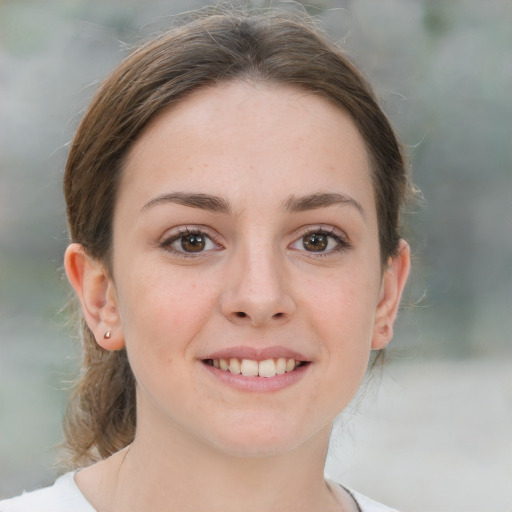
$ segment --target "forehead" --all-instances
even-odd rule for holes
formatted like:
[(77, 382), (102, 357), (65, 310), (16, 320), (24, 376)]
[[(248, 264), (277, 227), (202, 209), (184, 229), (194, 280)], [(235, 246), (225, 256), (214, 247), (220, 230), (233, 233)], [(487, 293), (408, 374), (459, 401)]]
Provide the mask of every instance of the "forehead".
[(251, 191), (264, 189), (269, 202), (274, 192), (282, 196), (286, 190), (299, 194), (308, 193), (313, 186), (319, 191), (329, 192), (334, 188), (354, 189), (354, 193), (374, 197), (371, 185), (369, 161), (364, 142), (350, 116), (321, 95), (284, 85), (237, 82), (227, 82), (201, 89), (157, 116), (134, 144), (127, 158), (121, 191), (128, 186), (151, 195), (161, 191), (156, 187), (187, 191), (192, 187), (195, 191), (219, 194), (238, 186), (238, 194), (248, 200)]

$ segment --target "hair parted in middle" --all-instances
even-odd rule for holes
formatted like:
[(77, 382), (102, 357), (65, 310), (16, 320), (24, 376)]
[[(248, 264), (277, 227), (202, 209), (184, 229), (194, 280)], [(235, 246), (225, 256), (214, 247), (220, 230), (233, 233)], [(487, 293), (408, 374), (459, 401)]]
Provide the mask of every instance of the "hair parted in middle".
[[(70, 235), (73, 242), (82, 244), (86, 252), (111, 270), (112, 221), (117, 192), (123, 175), (123, 164), (133, 143), (153, 119), (197, 90), (225, 81), (238, 81), (288, 85), (321, 95), (351, 116), (365, 143), (370, 162), (377, 210), (381, 259), (383, 266), (397, 251), (400, 238), (400, 214), (409, 186), (408, 175), (399, 143), (385, 115), (379, 107), (369, 85), (339, 47), (332, 43), (304, 12), (291, 13), (272, 9), (252, 11), (231, 8), (202, 11), (194, 19), (172, 29), (144, 44), (125, 59), (100, 87), (84, 117), (71, 144), (64, 180), (64, 186)], [(81, 377), (70, 400), (65, 421), (65, 431), (71, 466), (79, 467), (107, 457), (126, 446), (134, 439), (136, 421), (135, 382), (125, 350), (109, 352), (98, 346), (92, 333), (82, 319), (83, 360)]]

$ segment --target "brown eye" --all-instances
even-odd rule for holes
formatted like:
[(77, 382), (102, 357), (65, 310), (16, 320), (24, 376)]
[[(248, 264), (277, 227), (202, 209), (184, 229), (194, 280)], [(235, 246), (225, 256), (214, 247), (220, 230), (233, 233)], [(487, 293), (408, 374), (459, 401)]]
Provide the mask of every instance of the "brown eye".
[(204, 250), (206, 246), (206, 236), (200, 233), (195, 233), (197, 234), (192, 233), (192, 234), (185, 235), (181, 237), (181, 248), (186, 252), (200, 252)]
[(303, 237), (302, 242), (304, 249), (311, 252), (321, 252), (325, 251), (328, 247), (329, 243), (329, 235), (321, 233), (311, 233)]
[(344, 251), (350, 249), (351, 245), (345, 236), (340, 232), (334, 228), (328, 230), (322, 229), (312, 229), (306, 232), (292, 243), (289, 248), (300, 251), (304, 251), (310, 253), (310, 257), (330, 256)]
[(205, 253), (216, 250), (220, 250), (222, 247), (215, 243), (210, 236), (201, 231), (190, 231), (186, 229), (162, 241), (161, 247), (166, 250), (177, 255), (186, 256), (199, 256)]

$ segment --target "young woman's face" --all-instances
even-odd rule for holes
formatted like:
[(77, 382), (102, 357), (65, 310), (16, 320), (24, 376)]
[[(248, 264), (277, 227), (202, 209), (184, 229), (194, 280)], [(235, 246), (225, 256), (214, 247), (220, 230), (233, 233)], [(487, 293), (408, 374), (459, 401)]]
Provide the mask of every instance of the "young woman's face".
[(332, 421), (352, 398), (364, 374), (381, 313), (384, 292), (378, 241), (376, 209), (365, 145), (349, 116), (318, 95), (283, 86), (252, 85), (232, 82), (199, 91), (158, 117), (136, 142), (129, 155), (116, 204), (113, 231), (113, 280), (121, 330), (137, 383), (138, 427), (156, 431), (154, 436), (177, 433), (220, 450), (239, 455), (282, 453), (318, 436), (327, 438)]

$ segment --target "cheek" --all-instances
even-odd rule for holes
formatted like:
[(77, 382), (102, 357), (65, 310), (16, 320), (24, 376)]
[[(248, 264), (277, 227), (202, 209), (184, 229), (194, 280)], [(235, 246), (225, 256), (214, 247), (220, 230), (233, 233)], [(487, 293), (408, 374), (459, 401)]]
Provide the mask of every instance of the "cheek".
[(121, 296), (120, 306), (129, 361), (140, 390), (144, 390), (143, 395), (159, 401), (163, 398), (175, 402), (181, 394), (186, 394), (185, 383), (189, 381), (190, 366), (182, 364), (186, 359), (191, 359), (189, 347), (203, 326), (212, 310), (212, 298), (208, 290), (203, 289), (199, 280), (184, 280), (176, 276), (160, 274), (154, 272), (142, 272), (125, 287)]
[(149, 266), (144, 269), (139, 268), (137, 272), (132, 271), (131, 278), (120, 291), (119, 304), (127, 347), (130, 353), (135, 357), (141, 350), (151, 347), (150, 351), (145, 350), (144, 358), (152, 358), (156, 361), (171, 363), (174, 355), (186, 348), (189, 342), (206, 321), (212, 310), (214, 300), (214, 291), (212, 286), (204, 286), (209, 282), (189, 273), (166, 271), (159, 271), (154, 267)]
[(350, 375), (357, 380), (365, 371), (370, 353), (372, 336), (379, 290), (379, 275), (370, 273), (367, 267), (340, 274), (333, 274), (320, 282), (309, 279), (304, 288), (308, 306), (304, 308), (309, 312), (307, 321), (314, 329), (322, 346), (325, 355), (329, 360), (330, 375), (332, 379), (346, 378)]
[(372, 272), (371, 267), (361, 264), (348, 269), (344, 269), (340, 271), (334, 271), (319, 278), (309, 278), (303, 285), (303, 301), (308, 303), (307, 308), (314, 312), (314, 317), (335, 329), (339, 323), (340, 333), (349, 330), (363, 330), (372, 326), (377, 304), (380, 287), (380, 277), (377, 272)]

